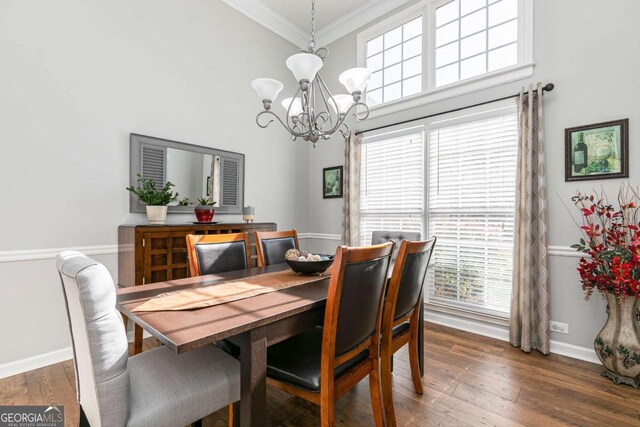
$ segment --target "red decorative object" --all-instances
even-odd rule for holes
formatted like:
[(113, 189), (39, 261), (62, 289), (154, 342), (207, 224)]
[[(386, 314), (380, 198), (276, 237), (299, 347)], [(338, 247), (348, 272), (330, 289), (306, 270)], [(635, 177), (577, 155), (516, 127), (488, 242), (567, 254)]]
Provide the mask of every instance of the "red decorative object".
[(195, 215), (197, 219), (198, 222), (211, 222), (213, 219), (215, 212), (215, 210), (210, 206), (199, 206), (194, 209)]
[(592, 295), (594, 288), (604, 295), (613, 294), (620, 300), (630, 297), (640, 298), (640, 228), (639, 213), (640, 197), (637, 190), (624, 184), (618, 194), (618, 208), (609, 203), (604, 195), (584, 195), (579, 193), (571, 199), (581, 213), (583, 224), (580, 228), (584, 234), (579, 243), (571, 246), (579, 251), (588, 255), (581, 258), (578, 269), (586, 300)]

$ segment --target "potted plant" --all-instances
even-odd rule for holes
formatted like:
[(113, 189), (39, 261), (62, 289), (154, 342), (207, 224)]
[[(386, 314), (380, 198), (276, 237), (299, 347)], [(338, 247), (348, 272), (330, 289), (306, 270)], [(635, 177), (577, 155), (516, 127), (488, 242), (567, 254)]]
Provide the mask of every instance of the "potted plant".
[(613, 380), (617, 384), (622, 383), (640, 388), (640, 235), (639, 212), (640, 198), (638, 191), (624, 184), (618, 194), (618, 206), (615, 207), (607, 201), (604, 195), (584, 195), (579, 193), (571, 199), (580, 211), (583, 223), (580, 228), (585, 236), (572, 247), (586, 254), (580, 260), (578, 270), (586, 300), (596, 290), (606, 297), (608, 318), (604, 326), (596, 338), (594, 344), (597, 355), (606, 369), (603, 375)]
[(175, 195), (171, 189), (175, 185), (168, 181), (162, 188), (158, 189), (154, 180), (146, 178), (137, 173), (138, 186), (135, 188), (132, 186), (127, 187), (126, 189), (139, 197), (142, 202), (146, 204), (147, 217), (150, 224), (164, 224), (166, 219), (167, 209), (167, 205), (177, 199), (179, 195), (177, 192)]
[(198, 197), (197, 200), (198, 205), (195, 207), (194, 211), (198, 222), (211, 222), (215, 213), (215, 209), (213, 207), (216, 203), (207, 198)]

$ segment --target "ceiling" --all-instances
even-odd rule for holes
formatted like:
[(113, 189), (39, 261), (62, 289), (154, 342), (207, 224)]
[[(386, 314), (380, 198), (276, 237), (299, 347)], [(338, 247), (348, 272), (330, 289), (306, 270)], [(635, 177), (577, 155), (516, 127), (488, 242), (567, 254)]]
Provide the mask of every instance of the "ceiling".
[[(391, 11), (410, 0), (316, 0), (316, 40), (320, 46), (325, 46)], [(311, 0), (222, 0), (223, 2), (239, 11), (263, 26), (300, 47), (306, 48), (310, 38)]]

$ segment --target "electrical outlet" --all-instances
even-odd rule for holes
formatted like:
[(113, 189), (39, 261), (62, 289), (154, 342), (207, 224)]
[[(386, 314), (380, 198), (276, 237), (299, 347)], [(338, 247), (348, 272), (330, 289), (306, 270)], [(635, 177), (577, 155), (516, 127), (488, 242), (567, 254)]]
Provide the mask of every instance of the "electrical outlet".
[(569, 334), (569, 325), (566, 323), (551, 321), (550, 324), (550, 331), (555, 332), (563, 334)]

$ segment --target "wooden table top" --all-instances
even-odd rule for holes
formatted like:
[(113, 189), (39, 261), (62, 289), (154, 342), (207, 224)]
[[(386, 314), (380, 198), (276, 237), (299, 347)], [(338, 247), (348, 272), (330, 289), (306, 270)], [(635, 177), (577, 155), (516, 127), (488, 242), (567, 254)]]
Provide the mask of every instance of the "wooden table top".
[(117, 293), (117, 308), (131, 320), (142, 327), (164, 344), (178, 353), (182, 353), (297, 314), (324, 305), (326, 301), (329, 280), (328, 276), (318, 276), (318, 280), (283, 290), (205, 308), (181, 311), (133, 312), (131, 310), (156, 295), (173, 290), (207, 286), (221, 283), (225, 281), (265, 273), (285, 270), (289, 268), (285, 263), (265, 267), (234, 271), (213, 275), (209, 275), (119, 289)]

